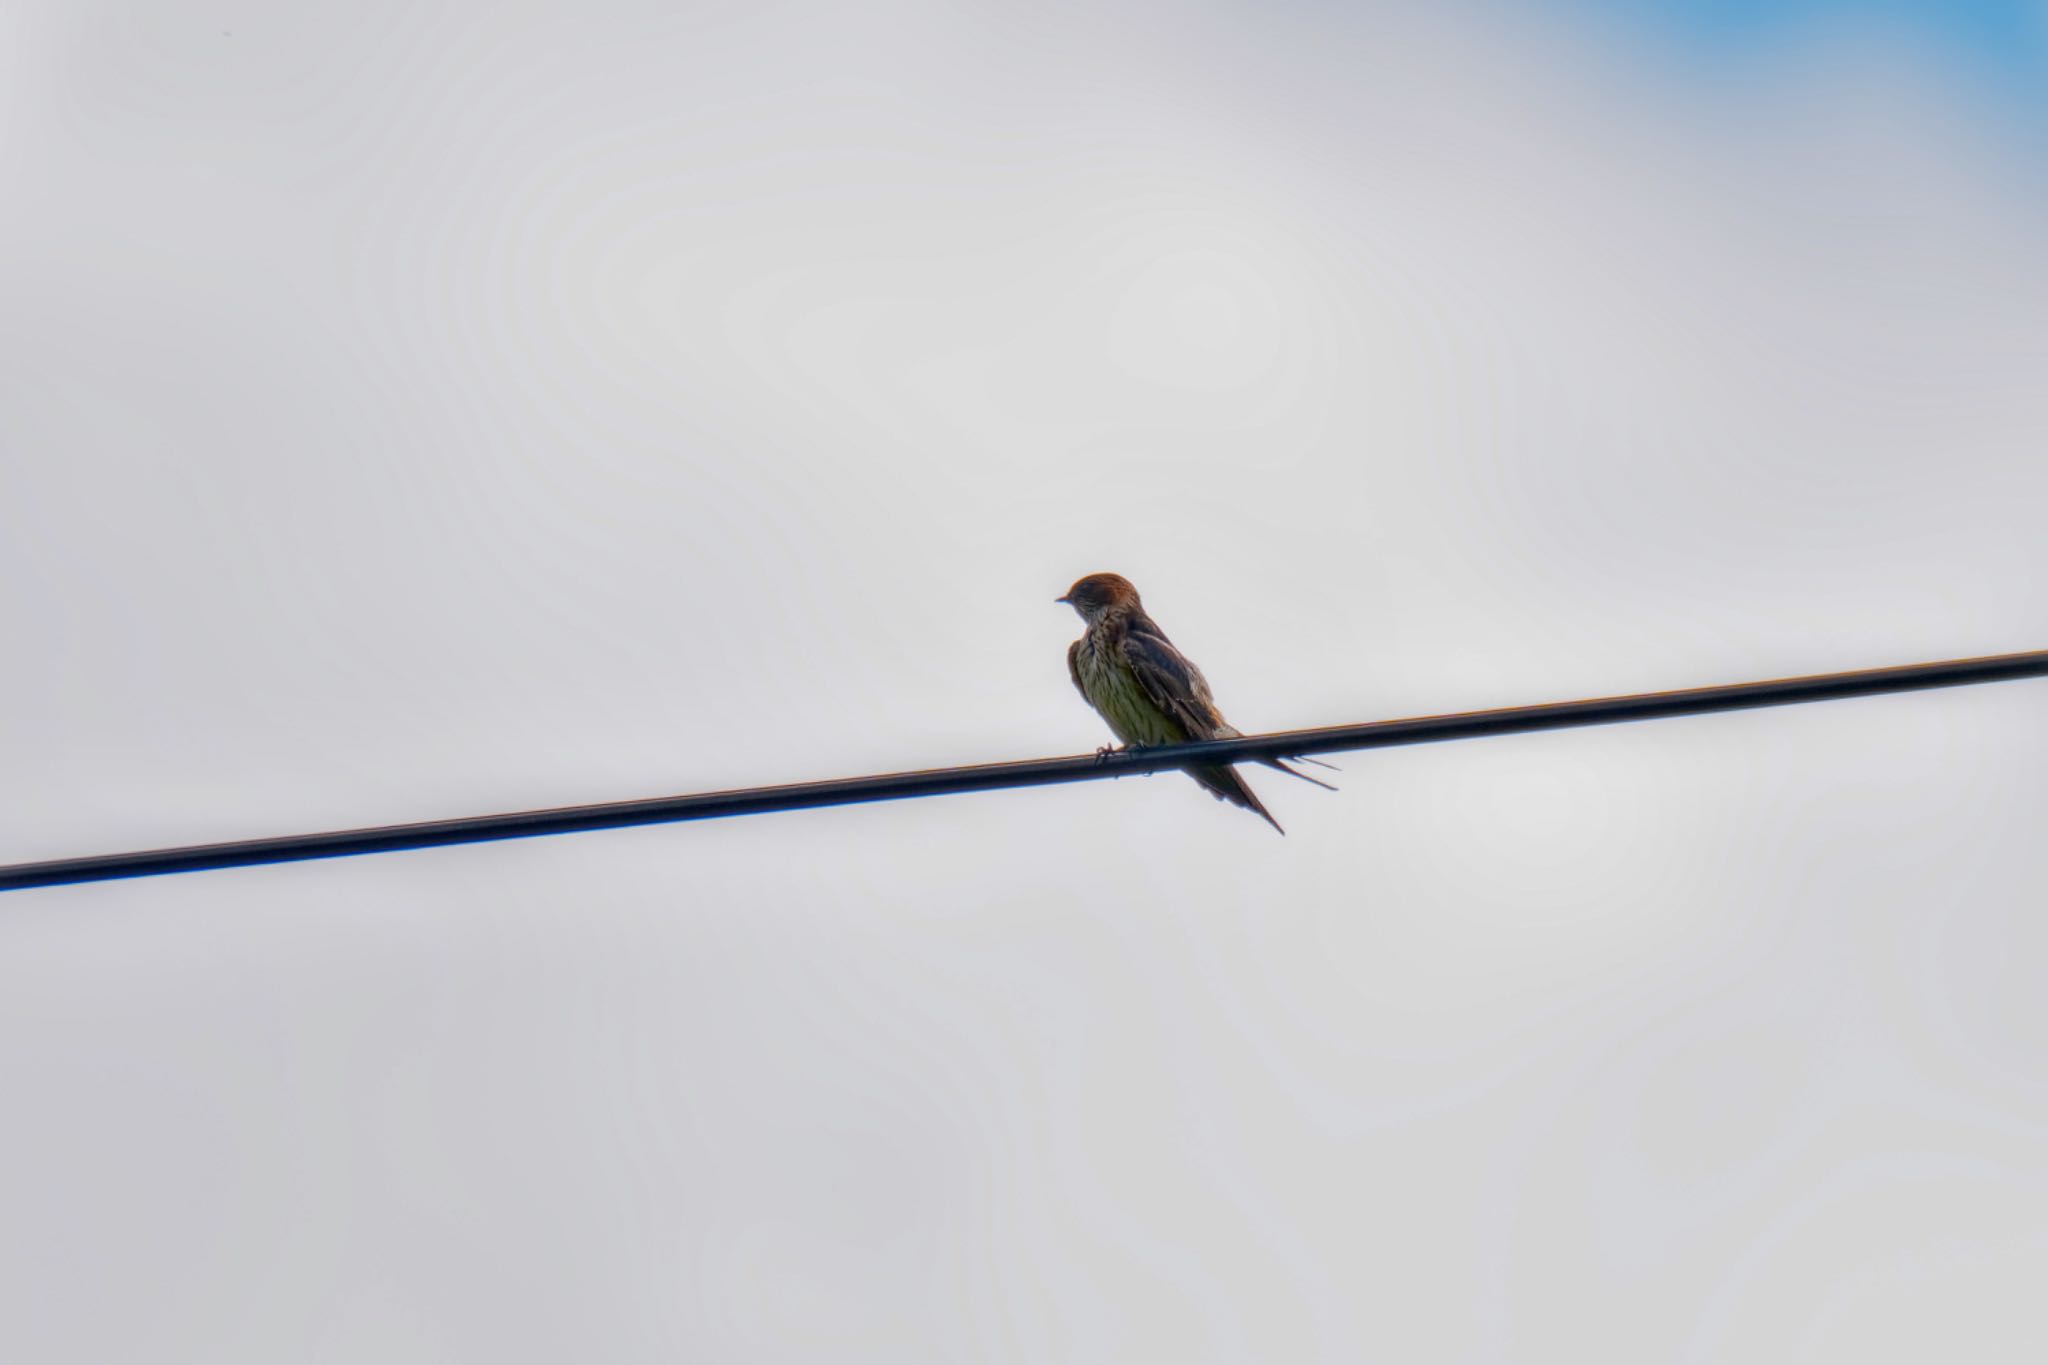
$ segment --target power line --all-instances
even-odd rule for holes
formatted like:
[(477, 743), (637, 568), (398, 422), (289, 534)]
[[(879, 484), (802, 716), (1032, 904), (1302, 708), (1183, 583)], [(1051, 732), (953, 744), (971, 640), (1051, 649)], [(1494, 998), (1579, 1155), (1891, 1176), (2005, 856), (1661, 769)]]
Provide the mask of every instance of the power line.
[(0, 891), (382, 852), (983, 790), (1077, 782), (1181, 768), (1190, 764), (1318, 754), (1689, 715), (2048, 676), (2048, 650), (1693, 689), (1292, 731), (1120, 753), (948, 768), (495, 815), (0, 866)]

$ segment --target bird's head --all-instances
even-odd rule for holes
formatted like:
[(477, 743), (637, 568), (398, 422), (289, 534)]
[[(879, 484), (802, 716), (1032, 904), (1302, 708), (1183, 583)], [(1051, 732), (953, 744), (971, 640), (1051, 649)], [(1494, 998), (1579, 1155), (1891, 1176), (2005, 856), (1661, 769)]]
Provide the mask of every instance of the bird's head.
[(1121, 607), (1136, 607), (1140, 604), (1137, 590), (1128, 580), (1114, 573), (1099, 573), (1086, 576), (1075, 582), (1065, 595), (1055, 600), (1072, 606), (1085, 621), (1093, 622), (1111, 610)]

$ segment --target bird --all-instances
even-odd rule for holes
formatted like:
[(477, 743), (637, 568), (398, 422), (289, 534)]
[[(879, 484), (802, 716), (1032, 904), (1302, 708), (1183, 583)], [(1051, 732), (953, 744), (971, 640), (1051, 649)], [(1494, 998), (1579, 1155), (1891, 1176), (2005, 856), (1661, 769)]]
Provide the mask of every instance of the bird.
[[(1224, 721), (1202, 672), (1173, 645), (1145, 610), (1133, 583), (1115, 573), (1093, 573), (1080, 578), (1056, 602), (1071, 606), (1086, 624), (1083, 635), (1068, 648), (1069, 675), (1077, 690), (1127, 748), (1232, 738), (1242, 733)], [(1226, 764), (1189, 766), (1187, 774), (1217, 798), (1257, 813), (1284, 836), (1284, 830), (1233, 766)], [(1332, 790), (1330, 785), (1287, 766), (1276, 757), (1259, 761), (1301, 779)]]

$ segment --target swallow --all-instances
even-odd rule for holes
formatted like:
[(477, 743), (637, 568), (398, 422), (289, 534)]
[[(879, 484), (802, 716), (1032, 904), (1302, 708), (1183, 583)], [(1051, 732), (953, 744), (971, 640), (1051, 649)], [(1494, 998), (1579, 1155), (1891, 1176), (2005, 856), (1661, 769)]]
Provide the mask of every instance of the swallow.
[[(1069, 674), (1077, 690), (1127, 748), (1134, 748), (1236, 737), (1242, 733), (1223, 720), (1202, 672), (1173, 645), (1144, 609), (1135, 586), (1119, 575), (1099, 572), (1079, 579), (1057, 602), (1070, 605), (1086, 623), (1084, 633), (1068, 649)], [(1255, 812), (1284, 835), (1282, 828), (1231, 764), (1187, 767), (1187, 774), (1217, 798)], [(1270, 757), (1259, 761), (1310, 783), (1335, 789)]]

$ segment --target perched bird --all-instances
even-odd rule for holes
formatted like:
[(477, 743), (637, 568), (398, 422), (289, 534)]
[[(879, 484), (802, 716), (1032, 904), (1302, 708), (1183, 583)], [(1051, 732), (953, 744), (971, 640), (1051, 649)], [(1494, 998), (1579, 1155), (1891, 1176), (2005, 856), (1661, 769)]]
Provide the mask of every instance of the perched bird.
[[(1067, 663), (1074, 686), (1126, 746), (1142, 747), (1235, 737), (1241, 733), (1223, 720), (1201, 671), (1177, 650), (1143, 608), (1136, 588), (1119, 574), (1099, 573), (1080, 578), (1057, 602), (1071, 605), (1087, 625), (1083, 635), (1070, 646)], [(1187, 768), (1188, 775), (1217, 797), (1257, 813), (1284, 835), (1284, 831), (1232, 765), (1218, 764)], [(1330, 785), (1288, 767), (1277, 758), (1260, 761), (1318, 786)]]

